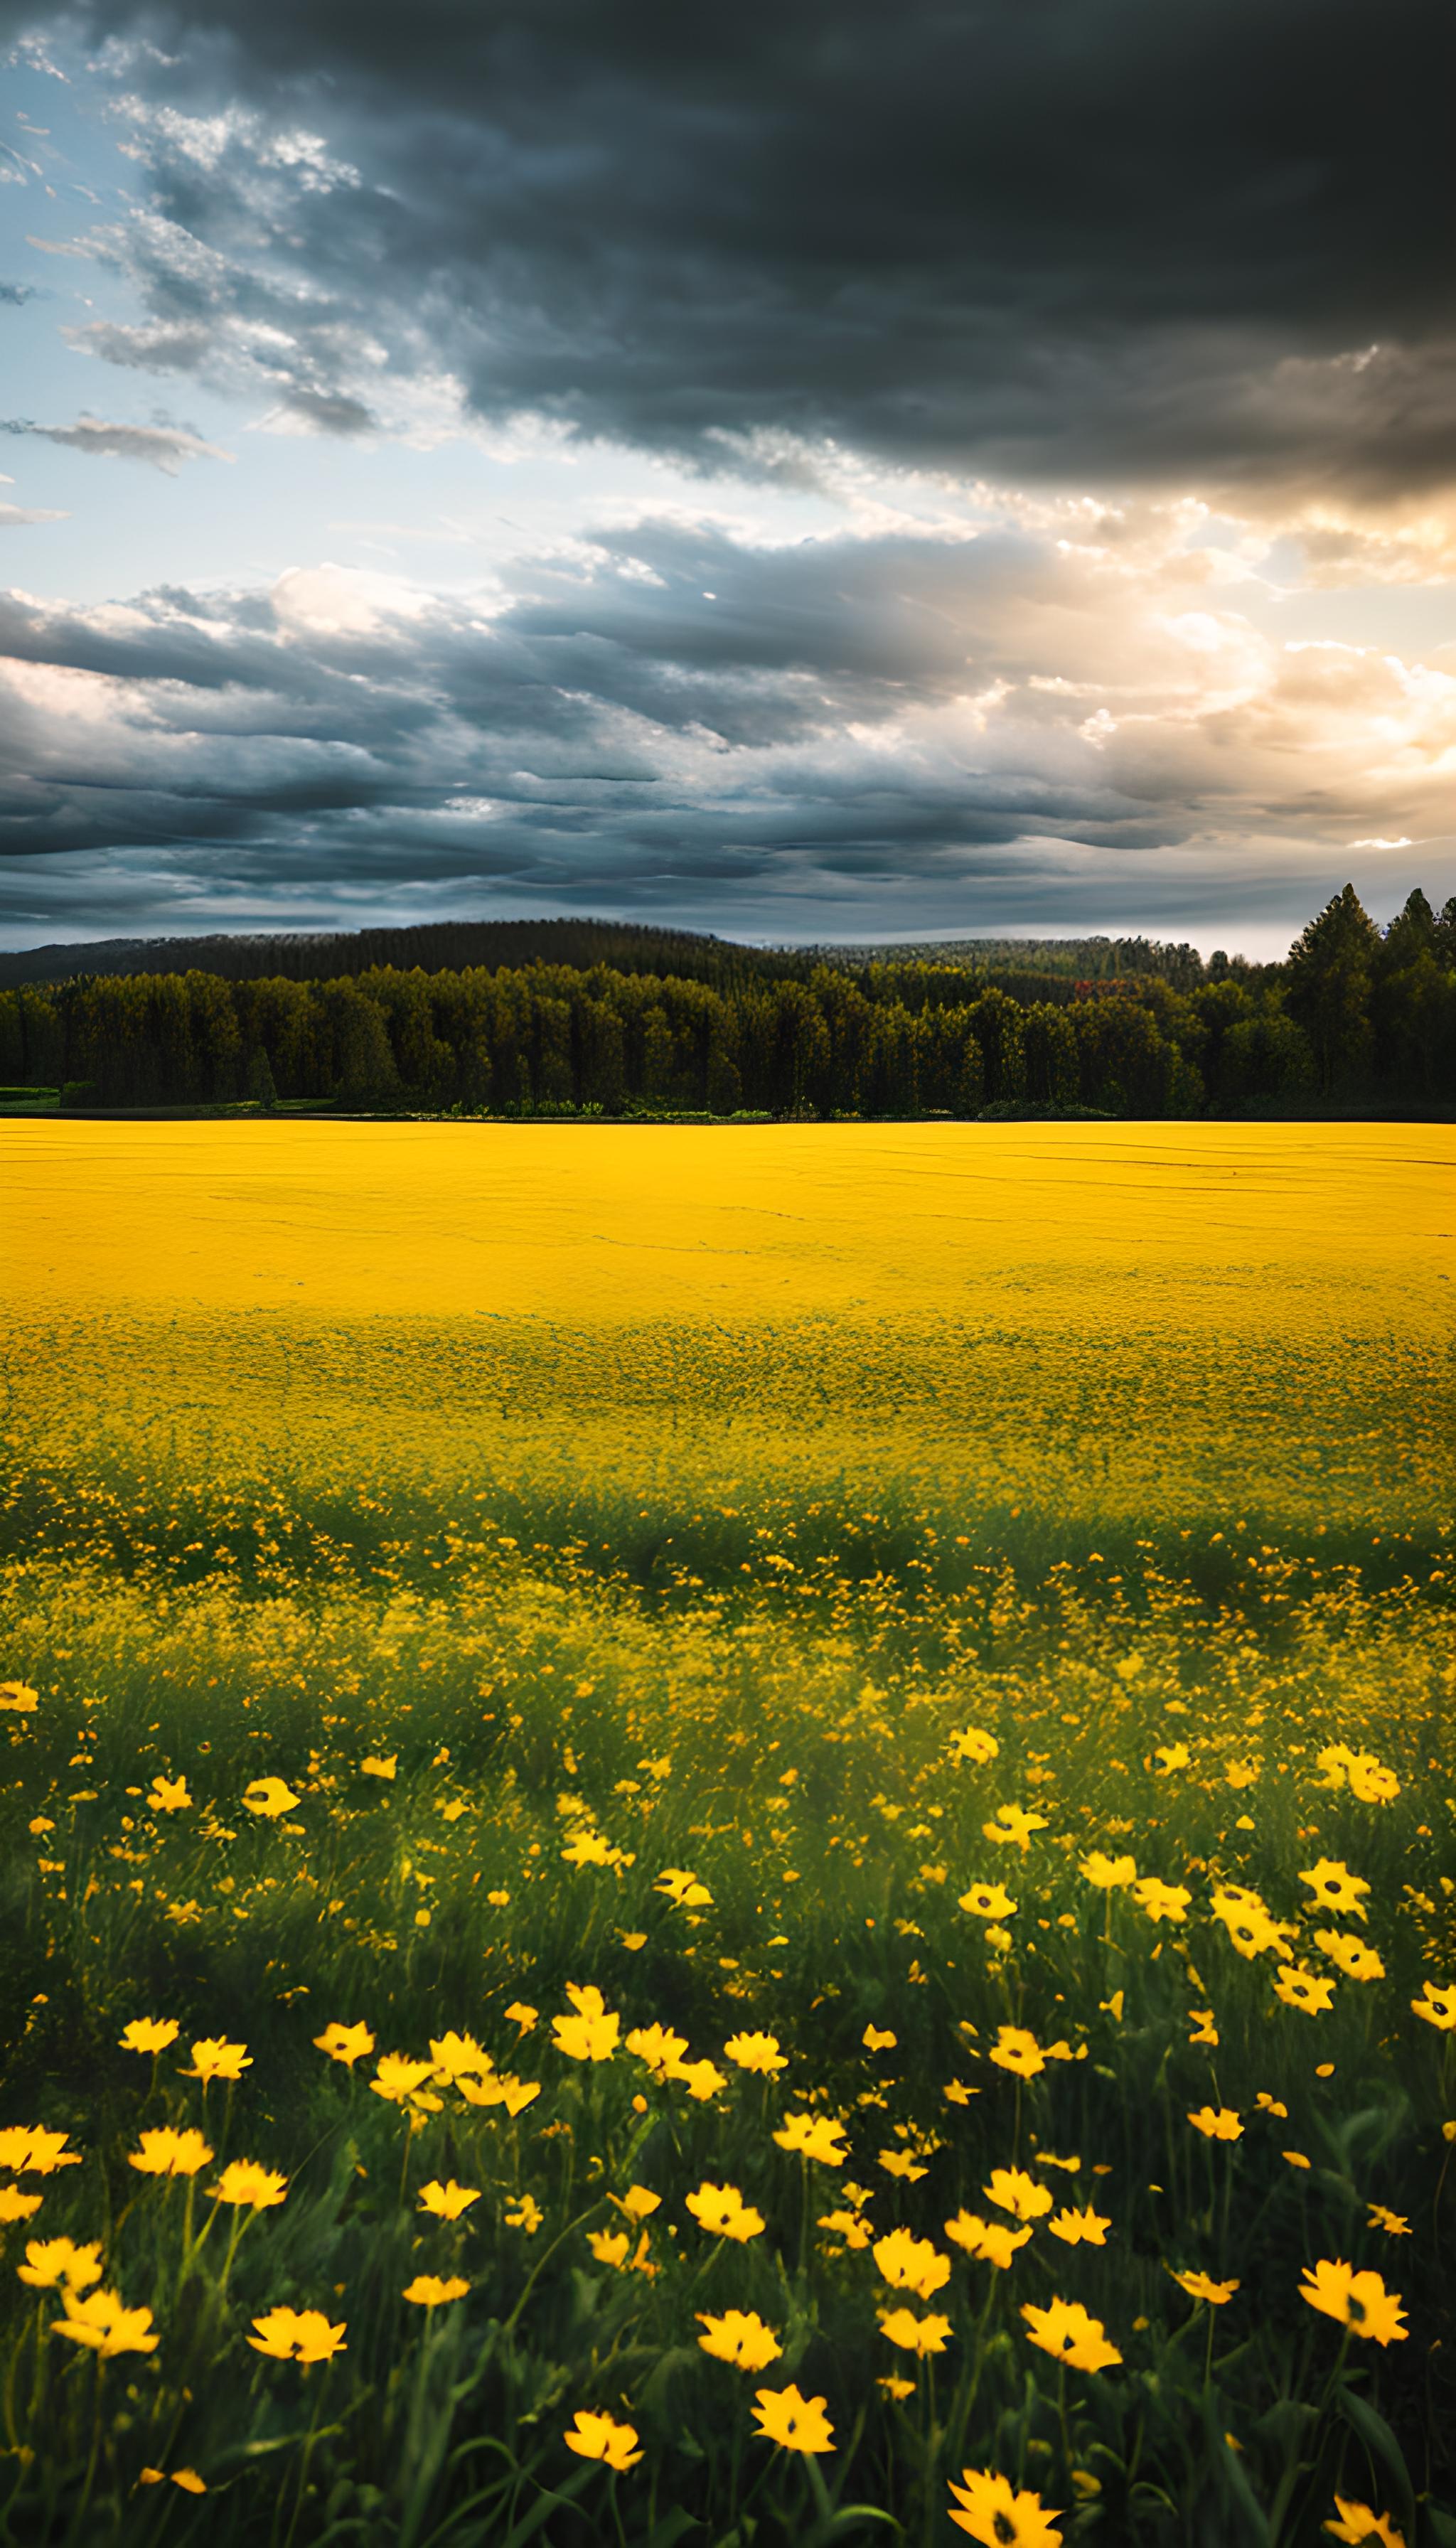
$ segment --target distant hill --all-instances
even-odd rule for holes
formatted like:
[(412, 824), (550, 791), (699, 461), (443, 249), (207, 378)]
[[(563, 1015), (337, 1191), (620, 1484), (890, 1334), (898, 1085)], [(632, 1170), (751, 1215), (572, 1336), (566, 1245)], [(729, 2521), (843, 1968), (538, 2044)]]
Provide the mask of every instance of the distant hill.
[(547, 918), (500, 922), (457, 921), (344, 933), (282, 932), (158, 939), (117, 939), (0, 954), (0, 989), (58, 982), (80, 976), (206, 972), (236, 981), (275, 977), (314, 981), (359, 974), (379, 966), (435, 971), (550, 963), (584, 968), (605, 963), (618, 972), (681, 976), (723, 984), (757, 973), (777, 977), (806, 970), (804, 956), (749, 948), (713, 936), (597, 919)]
[(550, 963), (585, 968), (603, 963), (620, 972), (679, 976), (724, 986), (751, 977), (805, 978), (816, 962), (851, 969), (867, 964), (930, 961), (970, 970), (1077, 980), (1155, 975), (1186, 988), (1205, 978), (1197, 950), (1136, 938), (1032, 940), (998, 937), (773, 949), (748, 946), (716, 936), (600, 919), (546, 918), (514, 921), (458, 921), (342, 933), (272, 932), (191, 938), (114, 939), (0, 954), (0, 990), (54, 983), (82, 976), (206, 972), (235, 981), (274, 977), (318, 980), (357, 975), (378, 966), (436, 971)]

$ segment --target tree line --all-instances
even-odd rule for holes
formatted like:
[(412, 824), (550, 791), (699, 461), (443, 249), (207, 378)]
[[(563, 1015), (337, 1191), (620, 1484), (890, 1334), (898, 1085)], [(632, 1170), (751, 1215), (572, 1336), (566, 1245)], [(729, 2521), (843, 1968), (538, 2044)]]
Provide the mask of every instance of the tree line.
[(62, 1089), (68, 1102), (106, 1106), (292, 1102), (512, 1115), (755, 1112), (778, 1117), (972, 1115), (994, 1108), (1089, 1109), (1117, 1116), (1177, 1116), (1326, 1104), (1442, 1113), (1456, 1094), (1456, 899), (1438, 915), (1419, 891), (1382, 932), (1348, 886), (1311, 923), (1282, 965), (1211, 962), (1187, 988), (1146, 970), (1093, 979), (1023, 969), (996, 971), (924, 957), (854, 964), (813, 960), (787, 975), (745, 968), (712, 981), (682, 971), (665, 949), (660, 971), (544, 960), (429, 969), (381, 964), (323, 979), (280, 972), (235, 980), (205, 969), (90, 975), (0, 991), (0, 1084)]

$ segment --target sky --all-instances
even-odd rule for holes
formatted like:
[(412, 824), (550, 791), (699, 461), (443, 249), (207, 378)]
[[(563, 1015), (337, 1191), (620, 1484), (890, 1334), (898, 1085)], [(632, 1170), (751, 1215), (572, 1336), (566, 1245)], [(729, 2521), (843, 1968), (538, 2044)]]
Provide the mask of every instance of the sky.
[(1420, 883), (1437, 906), (1456, 890), (1456, 340), (1449, 287), (1449, 64), (1444, 0), (774, 0), (706, 11), (661, 0), (89, 0), (72, 12), (0, 0), (0, 943), (588, 912), (771, 941), (1138, 932), (1273, 957), (1347, 877), (1382, 921)]

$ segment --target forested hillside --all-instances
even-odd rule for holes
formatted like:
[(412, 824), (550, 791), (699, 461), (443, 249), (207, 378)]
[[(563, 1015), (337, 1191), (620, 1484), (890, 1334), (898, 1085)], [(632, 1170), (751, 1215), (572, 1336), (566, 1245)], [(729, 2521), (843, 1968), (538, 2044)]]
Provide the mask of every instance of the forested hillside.
[(1441, 1113), (1456, 1095), (1456, 901), (1438, 916), (1418, 891), (1383, 934), (1347, 886), (1308, 927), (1283, 966), (1210, 965), (1183, 988), (1151, 969), (1086, 979), (1051, 970), (986, 968), (926, 956), (872, 962), (764, 959), (712, 940), (681, 941), (682, 949), (722, 949), (718, 979), (679, 965), (675, 942), (663, 932), (655, 964), (529, 959), (432, 969), (379, 963), (320, 979), (277, 973), (231, 980), (216, 970), (97, 974), (0, 992), (0, 1084), (64, 1090), (66, 1103), (116, 1106), (299, 1101), (361, 1107), (522, 1114), (658, 1111), (822, 1116), (975, 1115), (988, 1106), (1085, 1107), (1119, 1115), (1175, 1115), (1320, 1105)]

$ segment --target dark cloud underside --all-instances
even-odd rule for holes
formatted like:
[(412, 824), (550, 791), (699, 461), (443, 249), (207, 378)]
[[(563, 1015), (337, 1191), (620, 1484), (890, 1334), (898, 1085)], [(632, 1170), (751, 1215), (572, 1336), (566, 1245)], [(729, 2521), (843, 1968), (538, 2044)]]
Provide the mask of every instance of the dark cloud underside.
[[(979, 8), (934, 0), (743, 0), (732, 9), (553, 0), (512, 8), (431, 0), (406, 10), (368, 0), (193, 0), (183, 9), (90, 0), (77, 15), (89, 38), (149, 36), (126, 75), (148, 99), (195, 113), (240, 98), (268, 117), (304, 120), (363, 174), (361, 185), (302, 192), (268, 244), (275, 265), (295, 257), (340, 312), (396, 340), (425, 337), (485, 416), (542, 408), (587, 432), (722, 459), (724, 437), (786, 429), (956, 467), (1138, 480), (1200, 470), (1230, 480), (1284, 474), (1370, 490), (1441, 479), (1450, 469), (1449, 120), (1452, 20), (1435, 0), (992, 0)], [(158, 341), (200, 363), (221, 310), (268, 299), (261, 271), (225, 285), (166, 273), (164, 256), (150, 274)], [(246, 227), (226, 177), (159, 147), (153, 159), (166, 216), (237, 260)], [(322, 429), (363, 430), (369, 412), (316, 345), (313, 375), (292, 393)], [(1376, 343), (1384, 350), (1361, 369), (1308, 371)], [(113, 332), (113, 359), (144, 359)]]

